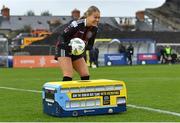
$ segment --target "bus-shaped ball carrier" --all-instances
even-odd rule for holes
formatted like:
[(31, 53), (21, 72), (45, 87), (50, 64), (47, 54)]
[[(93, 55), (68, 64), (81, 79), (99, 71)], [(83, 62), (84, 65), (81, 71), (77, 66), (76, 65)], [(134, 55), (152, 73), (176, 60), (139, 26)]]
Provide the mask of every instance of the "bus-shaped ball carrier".
[(125, 83), (123, 81), (109, 80), (83, 80), (85, 81), (53, 82), (49, 82), (44, 84), (43, 89), (43, 110), (46, 114), (59, 117), (74, 116), (92, 115), (117, 113), (126, 111), (126, 105), (127, 95)]

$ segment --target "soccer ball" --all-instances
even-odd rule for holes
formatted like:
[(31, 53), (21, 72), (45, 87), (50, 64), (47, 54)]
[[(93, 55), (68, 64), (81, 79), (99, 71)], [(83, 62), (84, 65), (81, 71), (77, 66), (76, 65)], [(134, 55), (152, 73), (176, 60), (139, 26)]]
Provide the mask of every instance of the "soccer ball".
[(112, 64), (111, 61), (108, 61), (107, 64), (109, 66), (113, 65)]
[(145, 65), (147, 63), (144, 61), (142, 61), (142, 65)]
[(70, 44), (69, 44), (72, 48), (71, 54), (72, 53), (74, 55), (80, 55), (84, 52), (85, 48), (85, 44), (83, 40), (79, 38), (74, 38), (70, 40)]

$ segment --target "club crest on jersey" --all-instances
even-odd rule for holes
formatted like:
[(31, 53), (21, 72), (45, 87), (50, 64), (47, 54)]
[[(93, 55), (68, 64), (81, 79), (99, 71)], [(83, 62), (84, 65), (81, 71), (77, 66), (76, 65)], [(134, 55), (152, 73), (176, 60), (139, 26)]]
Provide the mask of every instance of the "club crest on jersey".
[(78, 25), (77, 21), (72, 21), (74, 22), (71, 22), (70, 26), (73, 27), (77, 27)]

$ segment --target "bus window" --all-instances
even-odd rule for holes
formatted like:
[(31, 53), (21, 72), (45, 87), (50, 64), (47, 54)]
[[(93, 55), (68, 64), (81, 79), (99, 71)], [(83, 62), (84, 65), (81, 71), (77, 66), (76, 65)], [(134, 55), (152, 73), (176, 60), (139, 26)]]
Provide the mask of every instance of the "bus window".
[(96, 99), (96, 103), (95, 101), (96, 105), (96, 106), (100, 106), (100, 99)]
[(95, 106), (95, 100), (88, 100), (87, 99), (86, 104), (87, 107), (91, 107)]
[(87, 106), (86, 105), (86, 104), (85, 100), (81, 100), (80, 102), (80, 106), (83, 107)]
[(95, 90), (95, 87), (86, 87), (86, 92), (90, 92)]
[(86, 88), (85, 90), (85, 87), (81, 87), (80, 90), (80, 92), (85, 92)]
[(117, 104), (125, 104), (126, 102), (126, 98), (124, 97), (118, 97), (117, 100)]
[(105, 88), (107, 91), (110, 90), (114, 90), (114, 86), (105, 86)]
[(70, 103), (70, 107), (73, 108), (81, 107), (80, 106), (80, 101), (71, 101)]
[(61, 89), (61, 93), (68, 93), (70, 91), (69, 88), (63, 88), (65, 89)]
[(122, 90), (123, 88), (123, 86), (121, 85), (115, 85), (115, 90)]
[(96, 87), (95, 88), (96, 91), (101, 91), (105, 90), (104, 86), (98, 86)]
[(70, 88), (70, 92), (73, 93), (80, 92), (80, 89), (78, 88)]

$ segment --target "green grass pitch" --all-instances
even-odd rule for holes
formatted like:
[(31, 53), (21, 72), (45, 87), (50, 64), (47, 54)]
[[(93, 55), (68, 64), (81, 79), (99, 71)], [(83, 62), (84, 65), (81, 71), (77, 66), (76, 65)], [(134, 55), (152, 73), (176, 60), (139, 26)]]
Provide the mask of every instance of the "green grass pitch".
[[(101, 67), (97, 69), (90, 69), (91, 79), (105, 79), (122, 80), (126, 82), (128, 93), (128, 104), (147, 107), (180, 113), (180, 65), (148, 65), (144, 66), (133, 66)], [(111, 122), (115, 121), (117, 122), (126, 121), (128, 122), (133, 121), (137, 122), (142, 121), (155, 121), (180, 121), (180, 116), (174, 116), (169, 114), (165, 114), (153, 111), (150, 111), (142, 109), (136, 109), (129, 106), (127, 112), (122, 113), (110, 115), (86, 116), (77, 117), (59, 118), (46, 115), (42, 111), (42, 98), (41, 93), (37, 93), (9, 90), (0, 88), (0, 121), (22, 121), (26, 122), (31, 121), (35, 121), (68, 122), (66, 121), (73, 122), (107, 122), (105, 121)], [(10, 87), (15, 88), (37, 90), (41, 91), (42, 87), (45, 82), (61, 80), (62, 77), (59, 68), (55, 68), (27, 69), (10, 69), (0, 68), (0, 87)], [(80, 79), (76, 73), (74, 76), (75, 80)]]

